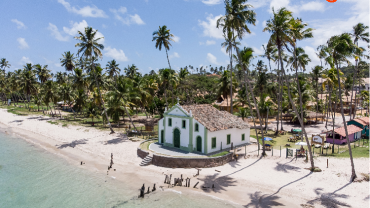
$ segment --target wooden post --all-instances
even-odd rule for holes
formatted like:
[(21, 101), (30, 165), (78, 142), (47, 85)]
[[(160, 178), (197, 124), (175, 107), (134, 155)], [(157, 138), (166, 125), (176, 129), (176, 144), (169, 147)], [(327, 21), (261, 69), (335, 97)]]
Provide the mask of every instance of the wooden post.
[(197, 188), (195, 187), (199, 184), (199, 180), (194, 186), (193, 188)]

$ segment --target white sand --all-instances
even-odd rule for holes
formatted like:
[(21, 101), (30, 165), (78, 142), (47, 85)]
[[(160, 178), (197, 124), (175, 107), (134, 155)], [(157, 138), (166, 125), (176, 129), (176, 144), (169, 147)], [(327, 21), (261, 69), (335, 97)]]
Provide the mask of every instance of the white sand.
[[(319, 173), (311, 173), (303, 168), (309, 168), (309, 163), (305, 163), (303, 158), (295, 159), (276, 156), (261, 159), (256, 156), (256, 145), (250, 145), (247, 150), (249, 158), (231, 162), (221, 167), (202, 169), (200, 176), (194, 177), (196, 169), (176, 169), (157, 167), (152, 165), (145, 167), (139, 166), (141, 160), (135, 153), (140, 142), (132, 142), (123, 135), (115, 134), (110, 136), (108, 131), (101, 131), (90, 128), (75, 126), (64, 127), (47, 123), (48, 117), (20, 116), (8, 113), (5, 109), (0, 109), (0, 129), (9, 133), (14, 133), (39, 146), (66, 159), (79, 168), (84, 168), (94, 171), (98, 174), (106, 174), (110, 159), (110, 153), (114, 154), (114, 167), (118, 171), (110, 171), (109, 175), (123, 181), (129, 186), (138, 188), (144, 183), (150, 184), (155, 183), (159, 186), (163, 185), (164, 177), (163, 173), (179, 177), (181, 173), (185, 178), (190, 177), (192, 186), (199, 180), (198, 188), (202, 186), (211, 187), (214, 183), (216, 188), (207, 190), (180, 187), (176, 187), (171, 189), (185, 193), (193, 192), (212, 196), (250, 207), (273, 207), (277, 206), (300, 207), (369, 207), (369, 182), (355, 183), (348, 183), (351, 174), (350, 159), (343, 159), (329, 158), (329, 168), (326, 168), (327, 158), (321, 157), (315, 160), (315, 166), (320, 167), (323, 171)], [(355, 166), (358, 176), (362, 173), (369, 173), (369, 158), (355, 159)], [(87, 165), (79, 166), (80, 161), (84, 161)], [(274, 155), (279, 155), (279, 151), (275, 151)]]

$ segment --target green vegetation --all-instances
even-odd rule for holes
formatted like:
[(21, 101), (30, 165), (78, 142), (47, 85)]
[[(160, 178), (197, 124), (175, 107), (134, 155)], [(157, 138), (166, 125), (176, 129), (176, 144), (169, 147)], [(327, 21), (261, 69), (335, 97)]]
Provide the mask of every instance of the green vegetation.
[(47, 121), (48, 123), (58, 125), (58, 122), (51, 121)]
[(207, 156), (210, 157), (217, 157), (225, 155), (229, 153), (228, 151), (224, 151), (213, 155)]

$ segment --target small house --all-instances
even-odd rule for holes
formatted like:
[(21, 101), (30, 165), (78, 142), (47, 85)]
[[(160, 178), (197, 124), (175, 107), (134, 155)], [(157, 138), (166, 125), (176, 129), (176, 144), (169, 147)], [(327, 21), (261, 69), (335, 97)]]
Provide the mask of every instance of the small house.
[(208, 104), (196, 105), (185, 105), (176, 104), (172, 108), (165, 112), (162, 119), (158, 123), (158, 127), (159, 142), (165, 146), (173, 147), (190, 152), (197, 152), (207, 154), (225, 149), (231, 148), (231, 145), (236, 146), (244, 145), (250, 143), (250, 125), (236, 116), (224, 111), (220, 111)]
[[(333, 136), (333, 132), (331, 131), (326, 132), (326, 142), (333, 144), (333, 142), (336, 144), (346, 144), (347, 142), (346, 135), (344, 127), (339, 127), (341, 128), (334, 129), (335, 135), (335, 139)], [(362, 128), (359, 127), (354, 125), (347, 125), (347, 129), (348, 133), (349, 141), (352, 142), (356, 140), (361, 138), (361, 134)]]
[(369, 137), (369, 129), (370, 117), (361, 117), (363, 118), (359, 118), (351, 120), (347, 122), (347, 125), (351, 125), (351, 124), (356, 126), (362, 128), (362, 135), (366, 135), (365, 136)]

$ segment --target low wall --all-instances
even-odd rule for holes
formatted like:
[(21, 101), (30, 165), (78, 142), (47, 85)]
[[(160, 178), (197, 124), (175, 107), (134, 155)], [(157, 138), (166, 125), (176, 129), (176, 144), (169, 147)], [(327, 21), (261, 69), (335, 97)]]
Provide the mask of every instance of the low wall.
[(152, 164), (158, 166), (162, 167), (175, 168), (207, 168), (220, 166), (225, 164), (232, 160), (232, 157), (233, 153), (229, 153), (229, 154), (223, 156), (206, 158), (183, 158), (169, 157), (157, 155), (155, 154), (153, 155)]
[(144, 141), (140, 143), (138, 148), (137, 149), (137, 154), (140, 158), (144, 159), (148, 154), (149, 156), (149, 152), (147, 151), (145, 151), (140, 148), (141, 144), (145, 143), (146, 142), (153, 141), (151, 140), (155, 140), (158, 138), (155, 138), (151, 139)]
[(144, 159), (148, 154), (149, 156), (149, 152), (143, 150), (139, 148), (137, 148), (137, 154), (140, 158)]

